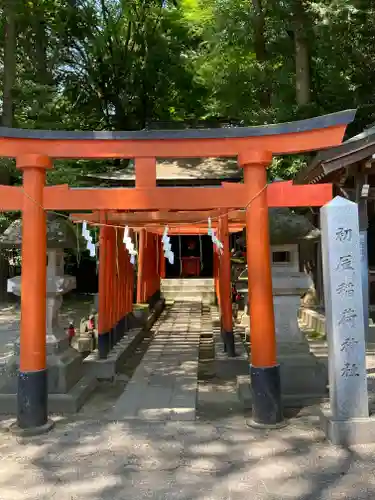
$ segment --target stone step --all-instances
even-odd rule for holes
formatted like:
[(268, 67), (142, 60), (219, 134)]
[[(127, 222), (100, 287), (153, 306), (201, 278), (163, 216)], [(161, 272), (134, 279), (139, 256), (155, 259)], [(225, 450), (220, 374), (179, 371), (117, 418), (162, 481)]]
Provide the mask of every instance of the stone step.
[(207, 292), (214, 293), (214, 288), (212, 287), (207, 286), (197, 287), (191, 287), (174, 285), (172, 286), (165, 286), (161, 287), (161, 291), (171, 291), (178, 292), (176, 291), (194, 292)]
[(161, 282), (161, 286), (177, 286), (198, 287), (205, 286), (212, 287), (214, 286), (214, 282), (213, 278), (172, 278), (170, 279), (163, 279)]
[(164, 295), (168, 294), (169, 295), (174, 294), (179, 295), (177, 294), (181, 294), (185, 296), (189, 296), (193, 298), (193, 301), (195, 296), (205, 296), (210, 295), (214, 296), (215, 294), (213, 290), (200, 290), (196, 289), (176, 288), (165, 288), (160, 291)]
[(180, 289), (165, 289), (160, 292), (164, 295), (168, 294), (169, 295), (173, 294), (177, 295), (190, 296), (194, 301), (194, 297), (207, 296), (213, 296), (215, 295), (213, 291), (192, 290)]
[(161, 284), (161, 292), (173, 292), (175, 293), (183, 291), (185, 293), (214, 293), (214, 285), (213, 280), (187, 279), (173, 279), (169, 280), (163, 280)]
[(175, 286), (164, 286), (166, 287), (161, 287), (161, 292), (170, 291), (177, 292), (182, 291), (188, 293), (192, 293), (196, 292), (201, 293), (214, 293), (214, 291), (213, 287), (195, 287)]
[(209, 292), (194, 290), (170, 290), (162, 290), (162, 294), (164, 298), (168, 301), (190, 302), (194, 300), (197, 300), (202, 303), (208, 305), (215, 303), (215, 295), (213, 292)]

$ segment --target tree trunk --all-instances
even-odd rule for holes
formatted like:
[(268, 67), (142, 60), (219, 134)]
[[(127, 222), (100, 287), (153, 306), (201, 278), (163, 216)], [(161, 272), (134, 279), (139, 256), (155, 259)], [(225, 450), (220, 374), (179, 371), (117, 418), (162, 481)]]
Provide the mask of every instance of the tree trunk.
[(259, 90), (259, 100), (262, 107), (267, 108), (271, 106), (271, 90), (268, 82), (266, 66), (265, 64), (267, 60), (266, 40), (265, 33), (265, 13), (262, 4), (262, 0), (252, 0), (252, 2), (255, 13), (253, 20), (254, 32), (255, 36), (254, 40), (255, 52), (256, 58), (263, 76), (260, 89)]
[[(4, 3), (4, 61), (3, 87), (3, 110), (1, 122), (3, 127), (13, 127), (14, 114), (13, 91), (14, 87), (16, 70), (16, 0), (6, 0)], [(0, 302), (7, 300), (7, 282), (9, 267), (8, 260), (0, 249)], [(7, 185), (10, 183), (10, 170), (11, 164), (10, 160), (3, 159), (0, 164), (0, 184)]]
[(5, 18), (4, 29), (4, 64), (3, 87), (3, 103), (2, 126), (7, 127), (13, 127), (13, 91), (15, 79), (16, 67), (16, 21), (15, 0), (6, 0), (4, 4), (4, 14)]
[(311, 88), (310, 63), (310, 56), (308, 36), (309, 28), (308, 19), (303, 0), (296, 0), (293, 19), (294, 23), (295, 62), (296, 72), (296, 101), (299, 106), (303, 106), (309, 104), (310, 100)]
[(37, 123), (44, 128), (48, 128), (51, 121), (51, 117), (48, 105), (51, 99), (51, 93), (53, 86), (53, 78), (50, 63), (48, 49), (49, 40), (48, 36), (45, 7), (44, 2), (38, 0), (33, 3), (29, 13), (31, 20), (30, 24), (32, 31), (32, 46), (33, 50), (32, 54), (32, 58), (35, 68), (33, 79), (35, 84), (34, 93), (33, 113), (37, 116)]

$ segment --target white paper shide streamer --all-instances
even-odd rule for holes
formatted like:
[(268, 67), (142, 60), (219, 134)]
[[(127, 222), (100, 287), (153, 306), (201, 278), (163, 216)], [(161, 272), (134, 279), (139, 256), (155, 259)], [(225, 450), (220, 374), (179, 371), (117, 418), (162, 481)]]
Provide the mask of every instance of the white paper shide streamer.
[(221, 254), (223, 250), (223, 244), (217, 237), (215, 232), (212, 227), (212, 223), (211, 218), (208, 218), (208, 234), (211, 238), (213, 245), (215, 245), (218, 252), (219, 253)]
[(85, 240), (86, 240), (87, 244), (87, 251), (88, 249), (91, 257), (95, 257), (96, 255), (96, 247), (94, 243), (93, 242), (92, 236), (90, 232), (87, 227), (87, 223), (85, 220), (82, 225), (82, 235)]
[(174, 254), (171, 248), (170, 238), (168, 235), (168, 226), (166, 226), (164, 230), (162, 238), (164, 255), (168, 260), (170, 264), (174, 265)]
[(130, 256), (130, 261), (133, 266), (135, 263), (135, 259), (137, 255), (137, 252), (134, 246), (134, 244), (129, 234), (129, 229), (127, 225), (124, 230), (123, 242)]

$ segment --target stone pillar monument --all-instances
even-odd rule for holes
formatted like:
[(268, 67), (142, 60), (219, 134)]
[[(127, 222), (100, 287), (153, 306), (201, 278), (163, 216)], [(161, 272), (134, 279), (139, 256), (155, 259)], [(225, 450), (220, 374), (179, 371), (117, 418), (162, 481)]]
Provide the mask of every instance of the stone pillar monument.
[(369, 417), (369, 410), (366, 367), (365, 334), (362, 287), (360, 241), (357, 204), (340, 197), (336, 197), (321, 209), (323, 271), (327, 335), (329, 356), (329, 373), (330, 405), (322, 407), (321, 423), (329, 440), (336, 444), (348, 445), (375, 442), (375, 419)]

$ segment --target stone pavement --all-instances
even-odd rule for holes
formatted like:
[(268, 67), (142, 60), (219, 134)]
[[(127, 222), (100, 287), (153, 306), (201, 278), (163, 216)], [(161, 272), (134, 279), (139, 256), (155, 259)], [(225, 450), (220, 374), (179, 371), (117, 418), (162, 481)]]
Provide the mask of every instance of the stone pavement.
[(111, 414), (111, 418), (118, 420), (129, 418), (134, 418), (164, 420), (194, 420), (197, 394), (199, 343), (202, 330), (202, 321), (203, 307), (201, 302), (175, 302), (171, 307), (167, 308), (154, 326), (155, 336), (131, 380), (127, 385), (124, 392), (117, 401)]

